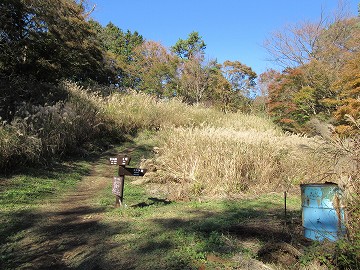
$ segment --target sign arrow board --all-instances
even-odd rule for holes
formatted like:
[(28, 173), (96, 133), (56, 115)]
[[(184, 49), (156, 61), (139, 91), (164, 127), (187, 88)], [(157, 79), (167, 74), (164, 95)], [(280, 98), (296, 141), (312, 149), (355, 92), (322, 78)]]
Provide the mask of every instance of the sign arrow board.
[(130, 176), (144, 176), (147, 170), (146, 169), (134, 168), (127, 168), (120, 166), (119, 167), (119, 173), (118, 171), (119, 176), (123, 175)]
[(124, 166), (129, 164), (131, 159), (131, 158), (125, 155), (120, 155), (116, 157), (110, 157), (110, 165), (117, 165)]

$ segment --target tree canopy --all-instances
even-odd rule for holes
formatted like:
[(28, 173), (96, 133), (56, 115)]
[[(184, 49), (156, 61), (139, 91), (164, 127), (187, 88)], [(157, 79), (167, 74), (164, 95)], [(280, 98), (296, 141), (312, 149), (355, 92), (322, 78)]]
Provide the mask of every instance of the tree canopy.
[(275, 60), (286, 67), (283, 72), (275, 75), (275, 79), (271, 80), (268, 85), (269, 91), (268, 108), (270, 113), (284, 128), (297, 132), (309, 132), (309, 124), (314, 118), (329, 122), (337, 126), (337, 131), (344, 134), (350, 134), (352, 130), (351, 122), (347, 121), (347, 117), (359, 118), (359, 100), (358, 79), (360, 72), (359, 63), (360, 17), (344, 17), (340, 16), (325, 24), (323, 20), (312, 24), (308, 23), (296, 25), (296, 28), (287, 29), (283, 32), (279, 32), (274, 35), (268, 48)]
[(2, 0), (0, 4), (0, 70), (1, 88), (0, 98), (1, 118), (10, 119), (21, 102), (42, 103), (49, 103), (66, 98), (64, 94), (52, 87), (64, 79), (86, 84), (110, 85), (119, 91), (125, 92), (129, 89), (154, 95), (160, 98), (180, 97), (189, 104), (204, 103), (218, 107), (225, 112), (239, 110), (248, 112), (251, 108), (254, 88), (263, 93), (262, 102), (267, 104), (266, 109), (283, 128), (297, 132), (307, 132), (312, 119), (316, 118), (334, 124), (339, 132), (351, 134), (353, 126), (346, 120), (350, 117), (355, 119), (359, 118), (359, 61), (360, 17), (349, 17), (340, 12), (333, 18), (322, 15), (319, 21), (294, 24), (274, 33), (266, 40), (265, 45), (273, 60), (283, 67), (282, 72), (270, 70), (258, 76), (250, 67), (237, 60), (228, 60), (223, 63), (205, 57), (206, 43), (197, 31), (190, 32), (186, 39), (180, 39), (168, 49), (160, 43), (145, 39), (140, 33), (122, 29), (111, 22), (104, 26), (90, 17), (83, 1), (69, 0)]
[(194, 31), (195, 32), (191, 32), (186, 40), (180, 39), (177, 42), (171, 49), (176, 55), (183, 59), (190, 59), (198, 54), (203, 55), (206, 48), (206, 45), (199, 33)]
[(3, 74), (18, 74), (32, 76), (40, 80), (54, 82), (61, 78), (67, 78), (79, 81), (84, 81), (89, 79), (101, 82), (106, 82), (107, 74), (102, 51), (86, 20), (87, 15), (82, 4), (66, 0), (52, 1), (36, 0), (3, 0), (0, 5), (1, 16), (0, 23), (1, 34), (0, 47), (0, 69)]

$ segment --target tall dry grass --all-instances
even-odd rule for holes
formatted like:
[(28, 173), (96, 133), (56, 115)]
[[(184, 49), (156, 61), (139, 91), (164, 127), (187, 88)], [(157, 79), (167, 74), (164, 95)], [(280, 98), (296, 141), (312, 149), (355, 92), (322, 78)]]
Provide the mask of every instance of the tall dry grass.
[[(67, 95), (68, 99), (49, 105), (36, 105), (24, 102), (19, 104), (13, 119), (10, 123), (4, 121), (0, 126), (0, 169), (4, 170), (23, 164), (43, 162), (65, 155), (71, 154), (99, 139), (114, 139), (123, 138), (124, 135), (146, 129), (160, 129), (169, 126), (196, 126), (219, 119), (220, 112), (199, 106), (189, 106), (176, 99), (166, 100), (160, 100), (152, 96), (135, 92), (126, 94), (115, 93), (105, 97), (91, 89), (86, 89), (72, 82), (64, 82), (58, 86)], [(109, 93), (108, 89), (99, 89)]]
[(214, 109), (197, 106), (189, 106), (176, 99), (162, 100), (142, 93), (114, 94), (104, 97), (99, 94), (70, 82), (64, 82), (61, 86), (68, 94), (68, 100), (51, 105), (44, 106), (24, 104), (19, 108), (13, 122), (0, 125), (0, 167), (5, 167), (20, 161), (37, 162), (49, 158), (74, 152), (79, 148), (100, 138), (117, 138), (129, 133), (134, 133), (139, 130), (150, 129), (157, 130), (160, 152), (156, 159), (147, 162), (157, 166), (157, 173), (149, 174), (153, 180), (171, 186), (176, 197), (213, 196), (233, 196), (247, 192), (255, 193), (264, 191), (290, 189), (303, 182), (318, 182), (324, 180), (338, 182), (337, 175), (333, 168), (335, 162), (331, 155), (334, 147), (322, 140), (284, 133), (267, 118), (238, 113), (224, 114)]
[(208, 109), (201, 106), (190, 106), (183, 103), (178, 99), (162, 100), (146, 94), (134, 92), (130, 94), (114, 94), (105, 99), (104, 107), (104, 112), (109, 120), (110, 118), (114, 128), (123, 130), (127, 132), (142, 129), (158, 129), (171, 126), (190, 126), (199, 125), (205, 122), (214, 122), (218, 117), (220, 112)]
[(359, 269), (360, 265), (360, 184), (360, 119), (355, 119), (349, 115), (348, 117), (349, 121), (357, 131), (352, 137), (348, 138), (333, 137), (328, 139), (328, 143), (334, 146), (335, 150), (333, 153), (336, 163), (335, 172), (338, 177), (338, 181), (340, 185), (345, 191), (344, 205), (347, 215), (348, 240), (338, 243), (336, 253), (337, 262), (340, 269)]
[[(183, 127), (162, 130), (159, 134), (160, 150), (158, 156), (152, 161), (158, 169), (147, 176), (160, 183), (167, 183), (172, 196), (178, 199), (190, 198), (202, 196), (221, 197), (237, 196), (246, 193), (256, 194), (265, 192), (289, 190), (303, 182), (316, 182), (325, 176), (332, 165), (324, 152), (319, 150), (324, 143), (319, 139), (312, 139), (301, 136), (283, 134), (275, 128), (257, 127), (253, 124), (253, 128), (249, 130), (246, 124), (243, 128), (224, 128), (208, 126), (187, 128)], [(263, 123), (264, 119), (249, 118), (256, 121)], [(224, 122), (224, 126), (232, 124)], [(331, 175), (326, 180), (332, 180)]]
[[(336, 244), (332, 254), (330, 263), (341, 269), (358, 269), (360, 260), (359, 254), (360, 244), (359, 224), (360, 212), (360, 136), (355, 136), (351, 138), (340, 138), (332, 136), (308, 138), (304, 136), (283, 133), (266, 119), (257, 117), (237, 114), (219, 116), (214, 122), (208, 122), (197, 126), (162, 128), (158, 134), (159, 148), (155, 157), (151, 160), (145, 160), (142, 166), (150, 168), (151, 172), (146, 175), (147, 181), (157, 184), (157, 188), (167, 192), (169, 198), (176, 200), (223, 198), (235, 198), (245, 195), (253, 195), (267, 193), (273, 191), (295, 191), (299, 197), (299, 183), (323, 183), (327, 181), (336, 183), (345, 190), (345, 196), (342, 201), (348, 217), (347, 226), (349, 233), (349, 238)], [(323, 256), (320, 249), (317, 256)]]
[(7, 168), (23, 164), (27, 161), (38, 162), (41, 150), (39, 139), (33, 136), (29, 136), (25, 134), (19, 129), (10, 125), (1, 124), (0, 127), (0, 169), (4, 170)]
[(99, 108), (89, 100), (93, 98), (91, 94), (85, 94), (84, 90), (75, 84), (65, 83), (58, 87), (62, 87), (69, 93), (67, 101), (59, 101), (52, 105), (35, 105), (24, 102), (19, 105), (12, 121), (8, 123), (4, 121), (0, 127), (0, 170), (5, 171), (17, 166), (25, 164), (43, 163), (62, 156), (76, 152), (86, 143), (90, 142), (98, 137), (102, 134), (103, 130), (102, 124), (103, 120), (99, 115)]

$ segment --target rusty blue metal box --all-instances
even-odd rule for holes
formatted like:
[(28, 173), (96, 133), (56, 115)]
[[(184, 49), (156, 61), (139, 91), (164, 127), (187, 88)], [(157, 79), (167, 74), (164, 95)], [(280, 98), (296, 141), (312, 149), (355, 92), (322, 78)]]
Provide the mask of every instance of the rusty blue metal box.
[(322, 241), (326, 239), (330, 241), (335, 241), (343, 237), (346, 233), (345, 217), (344, 208), (342, 202), (343, 193), (337, 184), (326, 183), (324, 184), (304, 184), (300, 185), (301, 189), (302, 207), (302, 217), (304, 232), (304, 236), (309, 239), (314, 240)]

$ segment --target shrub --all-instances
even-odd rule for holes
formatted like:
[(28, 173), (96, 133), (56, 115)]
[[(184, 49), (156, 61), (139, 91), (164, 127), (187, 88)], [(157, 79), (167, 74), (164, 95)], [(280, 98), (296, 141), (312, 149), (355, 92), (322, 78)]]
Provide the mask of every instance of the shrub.
[(9, 125), (4, 124), (0, 126), (0, 169), (5, 172), (7, 169), (16, 165), (20, 165), (25, 164), (29, 162), (38, 162), (41, 151), (41, 147), (39, 139), (33, 136), (28, 136), (20, 129), (16, 127)]
[(65, 154), (77, 151), (85, 143), (96, 139), (104, 131), (101, 127), (102, 119), (99, 115), (99, 107), (95, 104), (89, 101), (91, 94), (84, 94), (82, 89), (74, 84), (65, 84), (62, 86), (69, 93), (69, 97), (67, 101), (60, 101), (52, 105), (34, 105), (30, 103), (22, 102), (17, 108), (12, 121), (10, 123), (4, 122), (0, 129), (0, 155), (1, 157), (0, 166), (3, 170), (8, 169), (16, 165), (43, 162), (50, 160), (55, 157), (63, 156)]

